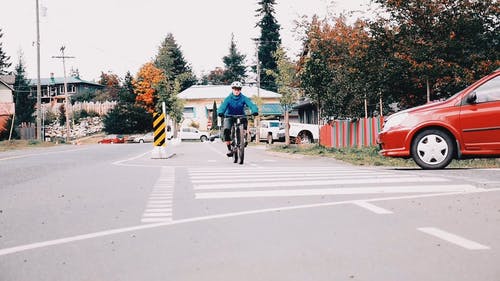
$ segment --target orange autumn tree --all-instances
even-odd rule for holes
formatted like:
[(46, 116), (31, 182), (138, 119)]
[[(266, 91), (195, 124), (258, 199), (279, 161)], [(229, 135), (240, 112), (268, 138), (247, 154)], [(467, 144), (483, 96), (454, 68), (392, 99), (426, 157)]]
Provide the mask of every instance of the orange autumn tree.
[(158, 94), (157, 89), (161, 82), (166, 80), (166, 76), (162, 70), (154, 66), (153, 62), (149, 62), (141, 67), (134, 82), (134, 91), (136, 95), (136, 103), (137, 103), (145, 107), (149, 113), (154, 112), (156, 104), (158, 100)]

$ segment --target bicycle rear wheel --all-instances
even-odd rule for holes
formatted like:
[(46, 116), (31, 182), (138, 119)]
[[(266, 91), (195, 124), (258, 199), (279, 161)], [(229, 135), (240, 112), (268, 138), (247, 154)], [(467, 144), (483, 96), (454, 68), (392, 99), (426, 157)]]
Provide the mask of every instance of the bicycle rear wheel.
[(245, 140), (246, 142), (245, 135), (245, 131), (241, 125), (240, 128), (238, 130), (238, 136), (239, 140), (238, 143), (237, 152), (239, 159), (239, 164), (243, 164), (244, 160)]

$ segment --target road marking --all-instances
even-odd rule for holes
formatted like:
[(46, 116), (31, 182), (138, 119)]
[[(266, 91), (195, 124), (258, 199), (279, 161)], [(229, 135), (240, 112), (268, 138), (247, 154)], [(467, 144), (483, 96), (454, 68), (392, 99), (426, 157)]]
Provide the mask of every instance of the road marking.
[(412, 186), (394, 186), (376, 187), (354, 188), (331, 188), (309, 189), (274, 190), (256, 191), (212, 192), (203, 192), (195, 193), (195, 199), (217, 199), (240, 198), (274, 197), (314, 196), (329, 195), (343, 195), (366, 194), (404, 193), (417, 193), (440, 192), (466, 192), (482, 190), (471, 185), (416, 185)]
[(393, 214), (393, 212), (383, 208), (379, 207), (367, 202), (363, 201), (356, 201), (358, 202), (354, 202), (353, 204), (368, 210), (373, 212), (377, 214)]
[(116, 165), (125, 165), (121, 163), (125, 162), (132, 161), (136, 159), (140, 158), (149, 153), (151, 153), (151, 151), (148, 151), (146, 152), (133, 157), (122, 160), (116, 161), (111, 164)]
[(285, 181), (289, 182), (292, 180), (298, 180), (302, 181), (306, 179), (321, 180), (336, 180), (337, 183), (339, 180), (356, 178), (357, 179), (391, 178), (396, 178), (400, 179), (409, 178), (416, 178), (410, 175), (405, 175), (397, 176), (390, 174), (384, 174), (382, 175), (343, 175), (339, 176), (335, 175), (275, 175), (258, 176), (256, 179), (256, 176), (240, 176), (233, 178), (226, 178), (220, 179), (216, 178), (197, 180), (199, 179), (193, 179), (190, 181), (194, 184), (202, 184), (208, 182), (212, 185), (218, 183), (236, 183), (241, 182), (246, 183), (250, 180), (255, 183), (256, 182), (262, 182), (266, 183), (271, 182), (281, 182)]
[[(287, 181), (283, 180), (279, 182), (268, 182), (264, 184), (265, 188), (282, 187), (317, 186), (333, 185), (352, 184), (372, 184), (395, 183), (405, 183), (416, 182), (420, 183), (435, 182), (448, 182), (449, 180), (444, 178), (430, 177), (415, 177), (411, 176), (405, 178), (401, 177), (393, 178), (387, 178), (375, 177), (364, 179), (346, 179), (324, 180), (305, 180)], [(250, 180), (244, 183), (237, 183), (225, 185), (215, 184), (203, 184), (195, 185), (192, 187), (196, 190), (225, 189), (242, 189), (261, 188), (263, 187), (263, 183), (251, 181)]]
[(22, 158), (25, 158), (33, 156), (38, 156), (52, 154), (60, 153), (73, 152), (79, 151), (88, 150), (88, 148), (77, 148), (75, 149), (71, 149), (60, 151), (52, 151), (40, 153), (33, 153), (20, 155), (2, 158), (0, 158), (0, 161), (10, 160)]
[[(151, 193), (144, 212), (142, 216), (141, 222), (146, 223), (165, 221), (172, 221), (172, 215), (173, 195), (175, 179), (175, 167), (163, 167), (161, 171), (159, 179), (156, 182)], [(155, 220), (151, 220), (151, 218), (155, 218)]]
[(416, 229), (420, 231), (436, 237), (446, 241), (464, 248), (470, 250), (487, 250), (491, 247), (486, 246), (459, 236), (442, 230), (437, 228), (429, 227), (422, 227)]
[[(199, 217), (173, 221), (166, 221), (110, 230), (91, 233), (69, 237), (22, 245), (8, 248), (0, 249), (0, 256), (12, 254), (35, 249), (59, 245), (91, 239), (125, 233), (168, 226), (204, 221), (250, 215), (261, 214), (294, 210), (335, 206), (357, 203), (359, 200), (349, 200), (347, 201), (342, 201), (314, 204), (303, 205), (284, 207), (264, 209), (248, 211), (223, 214)], [(428, 194), (405, 196), (365, 199), (364, 202), (373, 202), (399, 200), (405, 200), (421, 198), (428, 198), (445, 196), (462, 195), (464, 192), (448, 192), (446, 193)], [(468, 194), (500, 191), (499, 187), (485, 190), (484, 189), (467, 192)], [(148, 222), (154, 222), (151, 218)]]

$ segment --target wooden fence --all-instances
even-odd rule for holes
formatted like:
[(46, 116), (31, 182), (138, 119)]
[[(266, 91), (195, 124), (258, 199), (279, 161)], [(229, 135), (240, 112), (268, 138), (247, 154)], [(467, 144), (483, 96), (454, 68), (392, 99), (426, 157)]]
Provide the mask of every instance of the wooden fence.
[(367, 147), (376, 145), (376, 138), (382, 127), (383, 121), (383, 117), (375, 117), (371, 118), (363, 118), (356, 120), (336, 120), (329, 122), (329, 124), (323, 126), (320, 130), (321, 145), (328, 147), (340, 148), (349, 147)]

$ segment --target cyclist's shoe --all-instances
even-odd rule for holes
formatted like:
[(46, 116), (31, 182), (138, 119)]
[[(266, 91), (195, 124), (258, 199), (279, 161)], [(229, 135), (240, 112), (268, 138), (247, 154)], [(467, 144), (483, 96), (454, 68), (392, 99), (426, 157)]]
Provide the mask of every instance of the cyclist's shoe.
[(249, 142), (245, 142), (244, 147), (247, 147), (248, 143)]
[(232, 157), (233, 156), (233, 152), (231, 151), (230, 151), (226, 153), (227, 157)]

